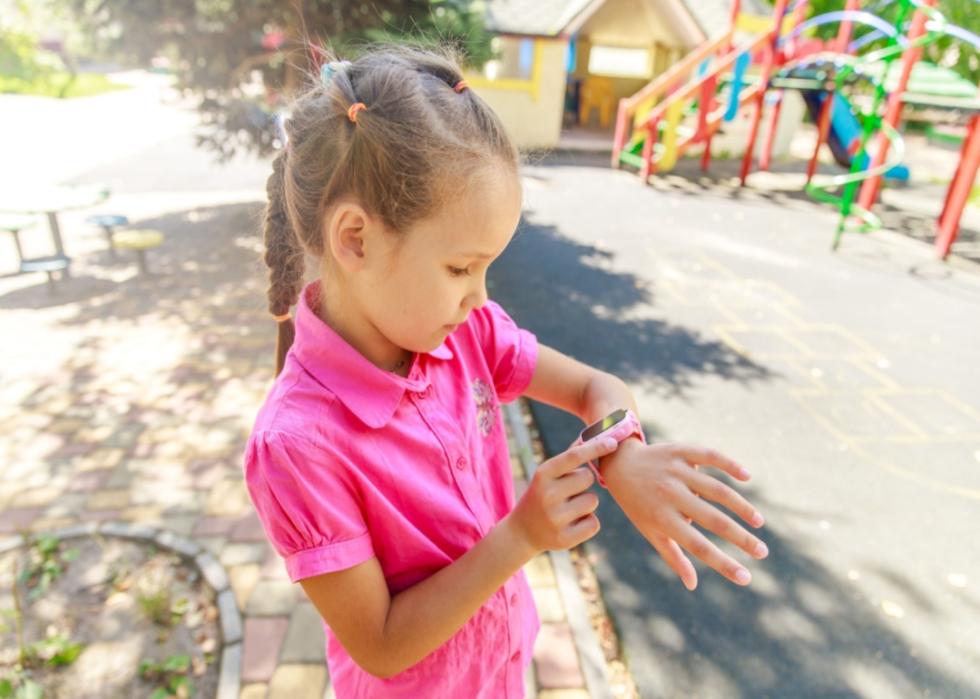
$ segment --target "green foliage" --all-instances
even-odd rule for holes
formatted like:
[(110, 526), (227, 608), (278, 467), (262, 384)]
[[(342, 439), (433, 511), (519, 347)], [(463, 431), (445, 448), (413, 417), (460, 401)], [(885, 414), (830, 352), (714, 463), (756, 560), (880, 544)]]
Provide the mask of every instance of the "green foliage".
[(77, 549), (71, 549), (61, 552), (60, 540), (55, 537), (48, 535), (42, 535), (35, 540), (29, 550), (30, 561), (28, 566), (24, 568), (19, 577), (19, 582), (30, 589), (28, 596), (30, 600), (36, 599), (45, 593), (53, 582), (63, 573), (63, 565), (76, 557), (78, 553)]
[(26, 677), (18, 676), (13, 679), (6, 678), (0, 679), (0, 699), (42, 699), (43, 695), (43, 690), (41, 685)]
[(160, 662), (145, 659), (140, 662), (138, 671), (141, 678), (155, 684), (156, 687), (151, 695), (151, 699), (167, 699), (174, 696), (181, 697), (188, 697), (194, 694), (194, 686), (189, 677), (190, 665), (190, 657), (186, 655), (172, 655)]
[(31, 643), (27, 648), (27, 655), (32, 665), (42, 663), (54, 667), (69, 665), (75, 661), (83, 649), (83, 645), (71, 641), (66, 633), (54, 633), (44, 639)]
[(156, 55), (169, 58), (179, 89), (198, 98), (202, 127), (196, 143), (214, 152), (222, 162), (241, 150), (269, 156), (279, 147), (275, 118), (285, 103), (316, 74), (318, 56), (311, 44), (352, 56), (365, 42), (382, 39), (421, 43), (450, 42), (463, 50), (467, 63), (477, 67), (491, 57), (490, 38), (483, 29), (482, 3), (465, 0), (310, 0), (300, 3), (277, 0), (46, 0), (58, 8), (70, 11), (89, 40), (93, 49), (146, 67)]
[(475, 3), (470, 0), (431, 0), (431, 12), (421, 22), (412, 18), (402, 22), (390, 21), (384, 27), (367, 29), (363, 34), (367, 40), (385, 42), (404, 42), (421, 46), (452, 45), (459, 50), (466, 66), (478, 68), (494, 57), (491, 42), (492, 36), (485, 28), (482, 3)]
[[(924, 56), (925, 60), (950, 68), (963, 77), (975, 83), (980, 82), (980, 54), (968, 44), (949, 36), (941, 36), (924, 48)], [(975, 0), (938, 0), (935, 7), (945, 18), (948, 23), (962, 27), (976, 34), (980, 34), (980, 7)], [(841, 11), (845, 5), (844, 0), (810, 0), (809, 5), (808, 17), (813, 17), (830, 12)], [(887, 21), (891, 23), (895, 21), (903, 3), (899, 0), (886, 6), (880, 11), (873, 11)], [(818, 27), (813, 30), (815, 36), (826, 39), (835, 37), (838, 31), (838, 23), (830, 23)], [(853, 34), (856, 39), (874, 30), (866, 25), (855, 24)], [(865, 51), (883, 46), (884, 42), (880, 40), (869, 44)], [(870, 5), (863, 2), (861, 10)], [(773, 0), (767, 0), (771, 5)]]
[[(32, 85), (59, 92), (64, 89), (66, 76), (63, 63), (56, 54), (39, 49), (37, 36), (25, 26), (18, 26), (8, 18), (0, 18), (0, 92), (17, 92), (28, 91)], [(26, 13), (23, 3), (17, 3), (21, 10)]]

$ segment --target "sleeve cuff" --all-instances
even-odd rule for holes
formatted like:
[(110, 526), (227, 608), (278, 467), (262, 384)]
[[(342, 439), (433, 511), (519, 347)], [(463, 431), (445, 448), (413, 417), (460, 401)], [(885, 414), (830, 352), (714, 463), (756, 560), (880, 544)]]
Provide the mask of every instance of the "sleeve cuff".
[(285, 558), (285, 566), (291, 582), (296, 582), (301, 579), (352, 567), (369, 559), (375, 554), (369, 532), (365, 533), (359, 537), (314, 548), (301, 550)]
[(536, 336), (526, 329), (521, 328), (518, 330), (520, 341), (515, 363), (515, 367), (510, 379), (507, 383), (507, 390), (497, 395), (500, 403), (507, 403), (512, 401), (525, 392), (532, 379), (537, 360), (538, 350), (538, 342)]

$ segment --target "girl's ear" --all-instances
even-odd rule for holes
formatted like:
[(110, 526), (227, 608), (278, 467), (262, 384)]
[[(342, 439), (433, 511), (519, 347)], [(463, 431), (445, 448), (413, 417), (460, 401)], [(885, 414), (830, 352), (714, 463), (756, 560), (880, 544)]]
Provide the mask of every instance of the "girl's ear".
[(366, 265), (366, 246), (371, 220), (364, 208), (353, 202), (342, 202), (335, 206), (332, 212), (326, 220), (324, 235), (325, 248), (329, 250), (336, 262), (348, 271), (357, 271)]

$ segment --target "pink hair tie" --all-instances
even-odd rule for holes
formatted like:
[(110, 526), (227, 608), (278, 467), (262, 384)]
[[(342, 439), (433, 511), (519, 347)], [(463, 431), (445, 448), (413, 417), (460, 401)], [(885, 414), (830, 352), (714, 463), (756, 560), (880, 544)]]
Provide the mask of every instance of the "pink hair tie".
[(468, 81), (462, 79), (456, 83), (453, 87), (455, 92), (460, 93), (469, 87)]
[(356, 103), (352, 104), (348, 110), (347, 115), (351, 122), (356, 123), (356, 117), (357, 113), (361, 110), (367, 109), (366, 105), (360, 101)]

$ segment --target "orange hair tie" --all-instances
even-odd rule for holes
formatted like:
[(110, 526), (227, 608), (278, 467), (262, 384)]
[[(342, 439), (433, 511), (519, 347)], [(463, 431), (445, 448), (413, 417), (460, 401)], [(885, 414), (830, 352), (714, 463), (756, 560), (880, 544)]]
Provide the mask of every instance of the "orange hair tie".
[(367, 108), (365, 104), (361, 102), (353, 103), (348, 110), (347, 115), (351, 122), (356, 123), (356, 116), (359, 111)]
[(455, 84), (453, 88), (455, 92), (460, 93), (464, 90), (470, 86), (466, 80), (460, 80)]
[(287, 312), (288, 313), (273, 316), (277, 323), (284, 322), (291, 319), (291, 314)]

